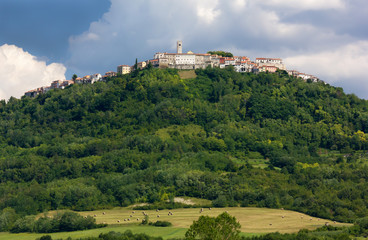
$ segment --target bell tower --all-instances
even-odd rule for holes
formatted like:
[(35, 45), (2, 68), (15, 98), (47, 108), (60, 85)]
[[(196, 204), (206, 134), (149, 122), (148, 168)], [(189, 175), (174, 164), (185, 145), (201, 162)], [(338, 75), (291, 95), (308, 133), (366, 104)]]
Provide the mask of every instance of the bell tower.
[(180, 54), (182, 53), (182, 41), (177, 41), (177, 53)]

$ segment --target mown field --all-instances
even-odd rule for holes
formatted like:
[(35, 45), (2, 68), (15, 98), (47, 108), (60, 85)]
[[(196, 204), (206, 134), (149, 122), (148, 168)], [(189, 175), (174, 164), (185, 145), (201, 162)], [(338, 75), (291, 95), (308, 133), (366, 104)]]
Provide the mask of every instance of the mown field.
[[(253, 208), (243, 208), (238, 207), (232, 208), (204, 208), (202, 213), (199, 208), (192, 208), (156, 211), (157, 210), (149, 210), (145, 211), (149, 216), (149, 220), (153, 222), (158, 220), (171, 222), (174, 226), (165, 228), (139, 225), (144, 217), (141, 210), (132, 210), (132, 208), (119, 208), (86, 212), (78, 212), (84, 216), (95, 216), (97, 222), (110, 224), (107, 228), (67, 233), (61, 233), (49, 234), (55, 239), (65, 239), (69, 236), (73, 238), (79, 238), (91, 236), (97, 236), (101, 233), (106, 233), (110, 231), (123, 232), (129, 229), (136, 233), (145, 233), (154, 236), (161, 236), (166, 239), (183, 237), (188, 227), (202, 215), (216, 216), (227, 210), (230, 215), (235, 216), (242, 226), (241, 230), (244, 235), (258, 235), (264, 233), (274, 232), (289, 233), (296, 232), (302, 229), (314, 229), (322, 226), (327, 222), (334, 226), (347, 226), (350, 224), (340, 223), (335, 223), (332, 221), (311, 217), (307, 215), (292, 211), (277, 209)], [(16, 234), (0, 233), (0, 240), (33, 240), (45, 234)], [(170, 210), (174, 215), (167, 215)]]
[[(209, 208), (204, 208), (202, 213), (199, 208), (192, 208), (156, 211), (157, 210), (149, 210), (144, 212), (149, 215), (149, 220), (154, 222), (158, 220), (163, 221), (168, 221), (172, 223), (174, 228), (187, 228), (197, 219), (202, 215), (207, 215), (213, 217), (217, 216), (226, 210), (231, 215), (236, 217), (242, 227), (240, 231), (247, 233), (263, 233), (276, 232), (287, 233), (296, 232), (301, 229), (314, 229), (324, 225), (327, 222), (332, 225), (340, 226), (347, 225), (343, 223), (335, 223), (332, 221), (311, 217), (307, 215), (292, 211), (276, 209), (256, 208), (243, 208), (237, 207), (235, 208), (212, 208), (210, 211)], [(133, 210), (126, 208), (117, 208), (117, 209), (88, 212), (81, 212), (80, 214), (85, 216), (87, 215), (96, 216), (97, 223), (102, 223), (122, 225), (133, 224), (131, 222), (140, 223), (143, 218), (143, 211)], [(170, 210), (174, 215), (168, 215)]]

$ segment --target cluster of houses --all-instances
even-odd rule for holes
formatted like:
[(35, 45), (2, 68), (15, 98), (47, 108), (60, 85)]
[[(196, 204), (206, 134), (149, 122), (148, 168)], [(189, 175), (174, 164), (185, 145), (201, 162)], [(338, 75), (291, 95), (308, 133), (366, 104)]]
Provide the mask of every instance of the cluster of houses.
[(307, 80), (312, 80), (314, 82), (320, 81), (320, 79), (313, 75), (299, 72), (295, 70), (287, 70), (287, 73), (292, 76), (296, 77), (301, 78), (306, 81)]
[(234, 66), (235, 71), (240, 72), (252, 72), (256, 73), (261, 72), (276, 72), (277, 69), (285, 70), (285, 67), (281, 59), (277, 58), (257, 58), (255, 62), (251, 61), (250, 58), (243, 56), (225, 57), (217, 55), (209, 54), (196, 54), (190, 51), (186, 53), (182, 53), (182, 42), (178, 40), (177, 45), (177, 53), (156, 53), (153, 59), (147, 61), (155, 67), (171, 68), (180, 69), (194, 69), (205, 68), (209, 66), (212, 67), (226, 68), (228, 66)]
[(39, 88), (32, 90), (26, 92), (24, 96), (35, 97), (40, 94), (45, 93), (53, 89), (54, 89), (58, 88), (63, 89), (66, 87), (75, 83), (75, 81), (71, 80), (56, 80), (52, 82), (50, 86), (39, 87)]
[[(141, 69), (146, 68), (149, 64), (153, 67), (160, 68), (171, 68), (183, 70), (189, 70), (209, 67), (214, 67), (225, 68), (229, 66), (233, 66), (235, 71), (240, 72), (249, 72), (253, 73), (268, 72), (273, 73), (279, 70), (285, 70), (290, 75), (307, 80), (318, 81), (318, 77), (293, 70), (287, 70), (285, 66), (280, 58), (258, 58), (254, 61), (251, 61), (250, 58), (243, 56), (225, 57), (208, 53), (206, 54), (197, 54), (190, 51), (186, 53), (183, 53), (182, 41), (177, 41), (177, 53), (163, 53), (159, 52), (154, 55), (153, 59), (137, 63), (137, 68)], [(38, 88), (25, 93), (26, 96), (34, 97), (49, 90), (59, 88), (63, 89), (72, 84), (92, 84), (99, 81), (103, 81), (109, 77), (117, 76), (119, 74), (128, 74), (132, 72), (135, 66), (123, 65), (117, 66), (117, 72), (109, 71), (103, 76), (99, 74), (88, 75), (84, 77), (71, 80), (57, 80), (52, 82), (51, 86)]]
[(74, 79), (70, 80), (56, 80), (52, 82), (50, 86), (41, 87), (33, 90), (27, 91), (24, 96), (35, 97), (40, 94), (45, 93), (53, 89), (63, 89), (68, 86), (75, 84), (92, 84), (99, 81), (103, 81), (107, 79), (109, 77), (117, 76), (117, 73), (111, 71), (106, 73), (103, 77), (102, 75), (97, 73), (98, 74), (89, 75), (82, 77), (78, 77)]
[[(251, 73), (268, 72), (273, 73), (277, 71), (278, 69), (287, 71), (289, 75), (302, 78), (306, 80), (310, 79), (316, 82), (318, 78), (312, 75), (306, 74), (293, 70), (286, 70), (285, 66), (280, 58), (258, 58), (254, 61), (251, 61), (249, 57), (243, 56), (226, 57), (210, 54), (197, 54), (190, 51), (186, 53), (183, 53), (182, 48), (182, 41), (177, 41), (177, 53), (163, 53), (159, 52), (154, 55), (153, 59), (138, 63), (138, 68), (143, 69), (150, 63), (153, 67), (162, 68), (173, 68), (183, 70), (187, 70), (205, 68), (209, 66), (214, 67), (225, 68), (232, 65), (237, 72), (253, 72)], [(128, 74), (133, 70), (134, 66), (124, 65), (117, 66), (117, 72), (121, 74)]]

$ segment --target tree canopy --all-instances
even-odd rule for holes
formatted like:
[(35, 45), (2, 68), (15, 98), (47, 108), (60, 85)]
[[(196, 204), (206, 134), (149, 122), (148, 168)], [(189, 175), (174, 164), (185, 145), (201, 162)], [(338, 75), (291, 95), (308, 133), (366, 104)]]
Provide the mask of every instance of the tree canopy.
[(206, 53), (213, 55), (218, 55), (224, 57), (233, 57), (233, 54), (229, 52), (221, 51), (209, 51)]
[(185, 236), (187, 240), (193, 240), (197, 239), (206, 240), (241, 240), (239, 235), (241, 226), (237, 221), (235, 217), (229, 215), (229, 214), (225, 212), (216, 217), (200, 216), (198, 220), (193, 222), (189, 229), (186, 233)]

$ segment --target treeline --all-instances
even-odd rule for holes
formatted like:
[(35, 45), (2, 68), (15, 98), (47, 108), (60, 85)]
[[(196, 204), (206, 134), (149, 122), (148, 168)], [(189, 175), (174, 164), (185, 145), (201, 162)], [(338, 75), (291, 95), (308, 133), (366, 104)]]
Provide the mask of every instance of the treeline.
[(208, 68), (203, 70), (197, 70), (195, 79), (181, 80), (176, 70), (147, 69), (135, 71), (131, 74), (112, 78), (92, 85), (75, 85), (63, 90), (54, 90), (33, 98), (24, 97), (20, 100), (12, 98), (7, 102), (0, 101), (0, 209), (10, 208), (22, 216), (55, 209), (91, 210), (116, 206), (125, 206), (139, 202), (159, 204), (171, 200), (176, 196), (187, 196), (208, 199), (217, 207), (232, 206), (254, 206), (297, 210), (316, 216), (343, 221), (350, 221), (368, 214), (368, 174), (367, 160), (368, 102), (353, 95), (346, 95), (341, 88), (336, 88), (320, 82), (314, 83), (294, 78), (281, 71), (273, 74), (263, 73), (257, 75), (236, 73), (231, 69)]
[(213, 55), (218, 55), (224, 57), (233, 57), (233, 54), (229, 52), (221, 51), (209, 51), (206, 53)]
[[(160, 237), (152, 237), (148, 235), (143, 233), (139, 234), (134, 234), (129, 230), (128, 230), (123, 233), (116, 232), (112, 232), (114, 231), (105, 234), (101, 234), (97, 237), (93, 237), (74, 239), (77, 240), (162, 240), (162, 238)], [(53, 240), (51, 236), (49, 235), (44, 235), (46, 236), (42, 236), (39, 240)], [(67, 240), (73, 240), (70, 236)]]
[(0, 231), (8, 231), (12, 233), (20, 233), (27, 232), (44, 233), (67, 232), (74, 231), (101, 228), (106, 226), (106, 224), (96, 224), (96, 219), (90, 216), (84, 217), (76, 213), (72, 212), (68, 212), (58, 213), (54, 216), (49, 216), (37, 217), (33, 215), (25, 216), (21, 216), (15, 213), (14, 209), (8, 208), (3, 210), (0, 216)]

